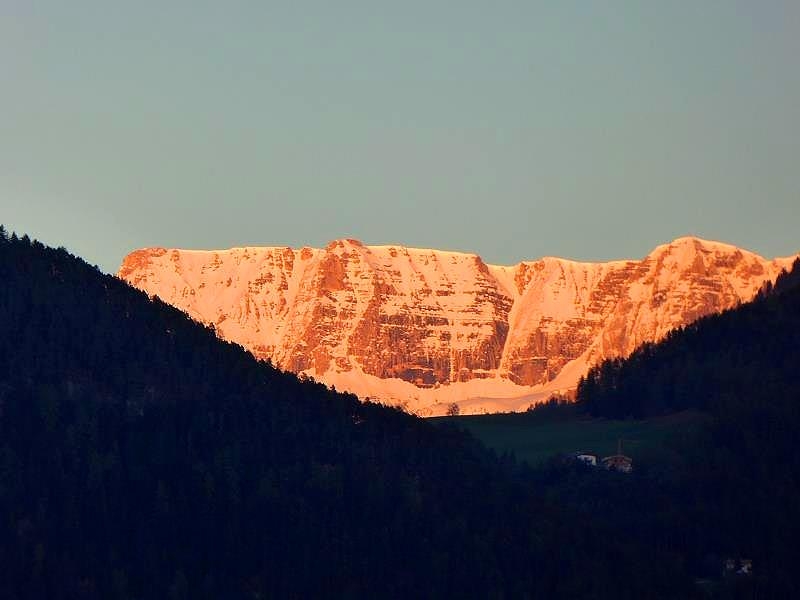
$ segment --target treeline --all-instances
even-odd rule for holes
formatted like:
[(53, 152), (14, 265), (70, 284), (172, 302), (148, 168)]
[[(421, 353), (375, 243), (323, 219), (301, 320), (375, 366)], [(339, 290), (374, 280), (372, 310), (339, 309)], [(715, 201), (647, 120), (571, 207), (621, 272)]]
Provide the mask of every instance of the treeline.
[(780, 275), (774, 286), (769, 285), (751, 302), (717, 315), (709, 316), (672, 332), (661, 342), (643, 344), (627, 358), (606, 360), (591, 369), (578, 384), (577, 402), (592, 416), (612, 418), (641, 418), (689, 409), (728, 411), (737, 403), (764, 400), (771, 403), (775, 396), (800, 394), (800, 259), (790, 271)]
[(61, 248), (54, 249), (0, 229), (0, 598), (47, 598), (488, 597), (597, 598), (687, 597), (691, 589), (679, 560), (578, 513), (562, 509), (537, 492), (523, 469), (507, 458), (502, 461), (455, 427), (438, 427), (393, 409), (367, 403), (274, 369), (178, 311), (93, 268)]

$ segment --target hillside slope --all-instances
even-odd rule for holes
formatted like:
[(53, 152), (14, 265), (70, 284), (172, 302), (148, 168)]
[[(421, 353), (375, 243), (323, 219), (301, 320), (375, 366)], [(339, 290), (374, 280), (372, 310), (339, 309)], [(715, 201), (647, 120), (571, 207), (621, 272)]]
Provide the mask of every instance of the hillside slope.
[(276, 370), (174, 309), (98, 272), (66, 252), (0, 232), (0, 516), (0, 597), (13, 599), (36, 598), (474, 597), (598, 597), (611, 588), (617, 598), (684, 597), (679, 563), (633, 545), (584, 518), (562, 511), (533, 492), (512, 464), (499, 461), (467, 435), (346, 395)]
[(643, 346), (626, 359), (606, 361), (591, 371), (578, 390), (579, 407), (598, 418), (647, 417), (689, 409), (701, 410), (708, 420), (698, 433), (672, 448), (672, 455), (658, 463), (637, 465), (638, 472), (629, 481), (616, 483), (596, 478), (573, 478), (555, 470), (540, 479), (562, 503), (595, 515), (599, 501), (605, 507), (604, 515), (622, 531), (680, 554), (697, 577), (719, 580), (723, 558), (752, 560), (753, 576), (742, 578), (730, 577), (717, 584), (718, 598), (792, 598), (800, 596), (800, 581), (796, 567), (800, 558), (796, 535), (800, 528), (800, 454), (796, 451), (800, 421), (800, 261), (795, 262), (792, 271), (779, 277), (774, 287), (769, 285), (754, 301), (718, 315), (709, 316), (668, 335), (661, 343)]

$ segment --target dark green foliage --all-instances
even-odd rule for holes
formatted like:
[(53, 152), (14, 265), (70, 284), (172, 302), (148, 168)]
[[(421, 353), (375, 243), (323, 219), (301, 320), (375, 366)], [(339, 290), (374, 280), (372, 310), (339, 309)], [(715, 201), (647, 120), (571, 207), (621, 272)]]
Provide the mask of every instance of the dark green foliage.
[(0, 598), (10, 598), (507, 597), (639, 598), (687, 596), (678, 562), (646, 552), (591, 520), (563, 510), (534, 493), (520, 466), (498, 458), (456, 427), (438, 427), (395, 410), (366, 403), (274, 369), (168, 306), (86, 265), (67, 251), (0, 234)]
[(566, 396), (555, 394), (548, 398), (545, 402), (541, 402), (537, 404), (531, 404), (526, 411), (530, 415), (534, 414), (548, 419), (556, 418), (562, 415), (568, 417), (573, 416), (575, 404), (574, 400)]

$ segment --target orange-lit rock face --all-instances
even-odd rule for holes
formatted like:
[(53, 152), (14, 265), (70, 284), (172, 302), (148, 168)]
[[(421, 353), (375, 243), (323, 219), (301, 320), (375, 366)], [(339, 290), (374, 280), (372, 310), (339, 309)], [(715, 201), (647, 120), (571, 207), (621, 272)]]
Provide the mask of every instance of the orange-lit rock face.
[(148, 248), (132, 252), (126, 256), (118, 273), (119, 277), (127, 281), (136, 287), (139, 281), (146, 283), (146, 279), (150, 273), (149, 268), (155, 259), (159, 258), (166, 254), (167, 250), (163, 248)]
[(332, 373), (358, 372), (384, 379), (401, 379), (423, 389), (476, 379), (504, 379), (525, 387), (552, 381), (568, 363), (579, 365), (576, 374), (603, 357), (628, 354), (640, 343), (659, 339), (671, 329), (750, 299), (766, 279), (774, 279), (790, 259), (767, 260), (729, 245), (686, 238), (658, 247), (643, 260), (585, 264), (551, 257), (507, 267), (487, 265), (476, 255), (399, 247), (367, 247), (354, 240), (335, 240), (324, 249), (238, 248), (224, 251), (138, 250), (127, 256), (118, 274), (133, 285), (180, 308), (202, 322), (215, 324), (220, 335), (287, 369), (308, 372), (323, 380)]

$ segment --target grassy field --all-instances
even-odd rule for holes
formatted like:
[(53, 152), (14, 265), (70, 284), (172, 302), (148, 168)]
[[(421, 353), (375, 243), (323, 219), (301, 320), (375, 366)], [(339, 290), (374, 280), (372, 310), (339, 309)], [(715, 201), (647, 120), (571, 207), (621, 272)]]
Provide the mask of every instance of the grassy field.
[(512, 451), (518, 459), (536, 464), (556, 454), (580, 451), (594, 453), (601, 457), (616, 453), (618, 440), (623, 439), (623, 453), (639, 461), (646, 461), (652, 454), (662, 452), (666, 439), (687, 434), (697, 429), (705, 418), (697, 412), (685, 412), (641, 421), (631, 420), (619, 421), (587, 418), (577, 414), (574, 410), (560, 410), (552, 414), (519, 413), (450, 417), (440, 417), (437, 421), (450, 421), (466, 429), (497, 452)]

